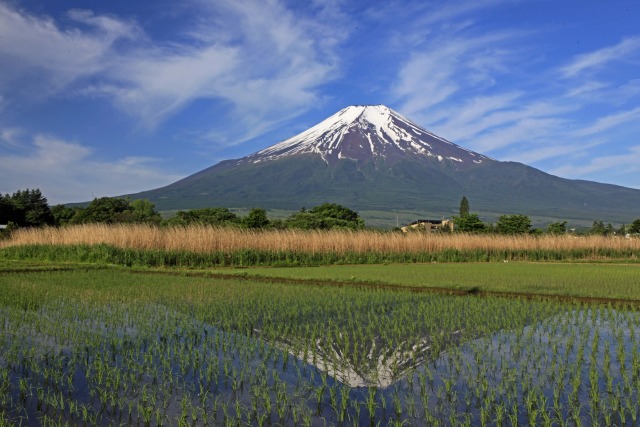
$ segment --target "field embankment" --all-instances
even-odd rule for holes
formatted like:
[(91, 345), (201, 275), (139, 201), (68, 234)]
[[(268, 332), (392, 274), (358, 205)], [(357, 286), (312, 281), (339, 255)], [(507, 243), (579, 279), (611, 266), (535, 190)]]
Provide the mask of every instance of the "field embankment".
[(312, 268), (304, 267), (233, 269), (200, 272), (208, 277), (242, 277), (248, 280), (272, 281), (279, 283), (291, 283), (365, 287), (449, 294), (538, 298), (579, 301), (590, 301), (640, 306), (640, 265), (616, 263), (544, 263), (515, 262), (511, 263), (449, 263), (321, 266)]
[(287, 266), (304, 265), (436, 262), (478, 262), (511, 260), (534, 261), (618, 261), (637, 262), (640, 257), (640, 239), (627, 239), (619, 237), (584, 236), (562, 236), (434, 234), (369, 231), (349, 231), (253, 230), (199, 226), (162, 228), (142, 225), (79, 225), (74, 227), (26, 229), (15, 231), (8, 240), (0, 243), (0, 259), (42, 259), (54, 261), (104, 262), (123, 265), (204, 267), (213, 266)]

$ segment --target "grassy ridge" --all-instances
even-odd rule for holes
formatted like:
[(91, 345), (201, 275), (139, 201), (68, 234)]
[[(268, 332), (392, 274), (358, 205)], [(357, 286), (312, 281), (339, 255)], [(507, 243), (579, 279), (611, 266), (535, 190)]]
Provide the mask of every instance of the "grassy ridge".
[[(254, 281), (276, 284), (292, 283), (324, 286), (333, 284), (343, 287), (365, 287), (406, 289), (469, 294), (500, 295), (510, 296), (529, 295), (557, 297), (561, 299), (594, 300), (619, 304), (624, 300), (636, 305), (640, 302), (640, 264), (545, 263), (517, 262), (509, 263), (485, 263), (439, 263), (343, 265), (306, 266), (231, 268), (212, 270), (208, 267), (189, 266), (170, 270), (171, 277), (190, 275), (216, 280), (235, 281), (234, 275), (244, 283)], [(49, 260), (42, 256), (20, 260), (0, 259), (0, 275), (10, 273), (63, 272), (84, 272), (96, 270), (120, 270), (112, 258), (92, 264), (87, 263), (88, 258), (83, 262), (63, 260), (65, 254), (51, 249)], [(136, 265), (155, 278), (167, 273), (163, 265), (154, 266), (159, 270), (149, 269), (149, 265)], [(0, 255), (8, 255), (5, 249)]]
[(290, 279), (314, 281), (367, 282), (415, 288), (420, 287), (454, 289), (477, 292), (538, 294), (587, 298), (640, 300), (640, 266), (627, 264), (545, 263), (430, 263), (426, 264), (358, 265), (323, 266), (314, 268), (256, 268), (241, 270), (229, 270), (229, 274), (237, 274), (249, 277), (266, 277), (286, 280)]
[(359, 252), (311, 252), (287, 250), (240, 249), (233, 251), (194, 252), (196, 251), (123, 248), (101, 243), (92, 245), (87, 244), (67, 245), (27, 245), (11, 246), (0, 249), (0, 259), (11, 260), (44, 260), (54, 262), (70, 262), (99, 263), (141, 267), (178, 267), (197, 268), (220, 267), (279, 266), (312, 266), (342, 264), (426, 263), (437, 262), (488, 262), (515, 261), (548, 261), (613, 260), (638, 262), (637, 251), (606, 248), (584, 249), (465, 249), (444, 249), (437, 251), (395, 252), (367, 251)]

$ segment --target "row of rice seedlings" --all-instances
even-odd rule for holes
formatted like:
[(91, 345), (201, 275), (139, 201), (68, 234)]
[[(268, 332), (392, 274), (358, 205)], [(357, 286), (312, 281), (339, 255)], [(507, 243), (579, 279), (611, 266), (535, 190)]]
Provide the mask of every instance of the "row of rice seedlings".
[(371, 252), (386, 253), (462, 251), (478, 251), (491, 254), (502, 251), (510, 251), (517, 254), (519, 250), (534, 253), (541, 251), (550, 254), (568, 252), (584, 253), (594, 257), (605, 257), (609, 254), (623, 253), (637, 256), (640, 250), (640, 239), (627, 239), (620, 237), (584, 236), (479, 235), (459, 234), (415, 233), (406, 234), (393, 232), (333, 230), (329, 231), (277, 230), (253, 230), (199, 226), (159, 228), (147, 225), (116, 225), (90, 224), (59, 228), (46, 227), (16, 230), (8, 241), (0, 242), (3, 247), (19, 245), (31, 245), (44, 244), (49, 245), (108, 244), (116, 247), (152, 250), (199, 252), (232, 252), (252, 249), (267, 252), (361, 254)]
[(486, 425), (534, 425), (623, 424), (637, 420), (636, 402), (640, 385), (640, 358), (635, 330), (640, 326), (640, 315), (634, 311), (618, 311), (606, 306), (569, 306), (556, 303), (488, 298), (434, 296), (348, 289), (330, 289), (141, 276), (135, 283), (99, 282), (104, 271), (0, 276), (0, 350), (0, 387), (6, 390), (3, 416), (13, 422), (67, 423), (79, 425), (309, 425), (324, 421), (332, 425), (360, 425), (367, 423), (386, 425)]

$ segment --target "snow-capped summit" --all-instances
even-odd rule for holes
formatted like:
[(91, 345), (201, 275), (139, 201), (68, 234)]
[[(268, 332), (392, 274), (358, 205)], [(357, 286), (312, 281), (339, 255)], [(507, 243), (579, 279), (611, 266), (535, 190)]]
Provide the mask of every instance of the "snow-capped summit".
[(360, 105), (347, 107), (300, 134), (241, 159), (238, 163), (258, 163), (293, 155), (310, 153), (319, 154), (326, 163), (333, 164), (342, 159), (361, 161), (379, 158), (391, 161), (406, 157), (430, 157), (442, 161), (448, 161), (463, 164), (481, 163), (489, 157), (465, 149), (430, 132), (412, 122), (395, 111), (383, 105)]

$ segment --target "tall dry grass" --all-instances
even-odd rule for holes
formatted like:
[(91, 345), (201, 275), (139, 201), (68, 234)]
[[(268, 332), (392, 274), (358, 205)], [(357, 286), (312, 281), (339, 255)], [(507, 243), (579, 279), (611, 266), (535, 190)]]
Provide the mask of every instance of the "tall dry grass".
[(291, 251), (313, 253), (333, 252), (338, 253), (349, 253), (381, 252), (388, 253), (419, 252), (434, 252), (453, 249), (462, 251), (537, 250), (565, 251), (578, 250), (594, 250), (633, 251), (640, 250), (640, 239), (628, 239), (620, 237), (585, 236), (539, 236), (519, 235), (513, 236), (489, 235), (409, 233), (405, 235), (395, 232), (361, 231), (324, 231), (278, 230), (255, 231), (241, 229), (198, 226), (162, 228), (144, 225), (109, 225), (92, 224), (58, 228), (44, 228), (22, 229), (14, 231), (9, 239), (0, 243), (0, 247), (37, 244), (52, 245), (96, 244), (102, 243), (122, 248), (202, 252), (220, 251), (229, 252), (248, 249), (271, 251)]

